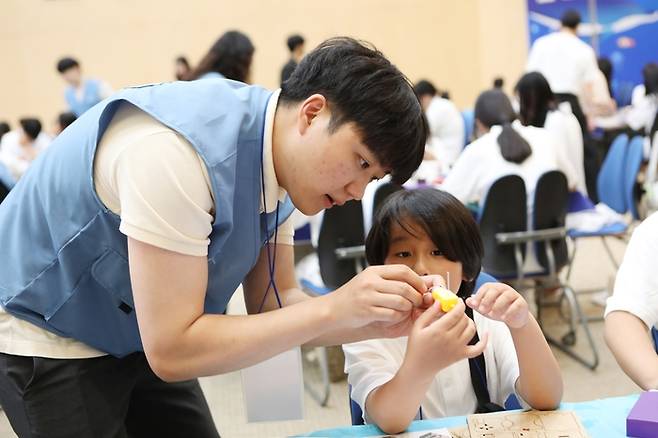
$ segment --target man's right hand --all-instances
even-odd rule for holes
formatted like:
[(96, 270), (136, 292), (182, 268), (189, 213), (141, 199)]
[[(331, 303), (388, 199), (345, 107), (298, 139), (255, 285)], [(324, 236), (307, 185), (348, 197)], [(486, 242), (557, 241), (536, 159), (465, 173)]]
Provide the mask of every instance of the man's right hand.
[(393, 325), (401, 323), (407, 319), (411, 320), (412, 310), (422, 306), (423, 300), (423, 295), (427, 290), (424, 280), (408, 267), (403, 265), (383, 265), (369, 267), (327, 297), (332, 308), (332, 313), (337, 319), (337, 323), (340, 328), (358, 328), (374, 323), (381, 323), (385, 325)]

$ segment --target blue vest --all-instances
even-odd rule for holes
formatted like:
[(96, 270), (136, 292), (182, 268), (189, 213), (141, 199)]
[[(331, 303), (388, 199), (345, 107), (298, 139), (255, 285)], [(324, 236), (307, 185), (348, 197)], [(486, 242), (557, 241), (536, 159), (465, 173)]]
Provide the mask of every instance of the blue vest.
[(101, 83), (99, 80), (91, 79), (84, 80), (82, 97), (79, 101), (76, 95), (76, 89), (71, 86), (67, 87), (65, 91), (65, 98), (71, 111), (78, 117), (79, 117), (90, 108), (102, 100), (100, 94), (100, 87)]
[[(212, 227), (208, 257), (209, 278), (205, 301), (205, 313), (222, 313), (234, 291), (254, 265), (267, 237), (276, 227), (275, 214), (260, 213), (262, 152), (265, 111), (271, 93), (264, 89), (226, 80), (205, 80), (190, 82), (177, 82), (126, 89), (91, 109), (64, 131), (32, 165), (0, 206), (0, 302), (7, 312), (61, 336), (70, 337), (118, 357), (143, 349), (136, 320), (128, 266), (127, 237), (118, 231), (120, 218), (103, 205), (95, 192), (93, 182), (93, 161), (97, 145), (121, 102), (130, 102), (185, 137), (199, 153), (207, 168), (214, 197), (216, 216)], [(287, 197), (279, 209), (279, 225), (291, 214), (294, 208)]]

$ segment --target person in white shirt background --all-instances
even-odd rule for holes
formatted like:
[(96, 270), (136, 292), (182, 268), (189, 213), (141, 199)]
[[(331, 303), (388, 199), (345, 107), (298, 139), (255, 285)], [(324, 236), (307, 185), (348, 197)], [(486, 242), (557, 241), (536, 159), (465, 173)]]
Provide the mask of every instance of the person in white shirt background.
[(495, 180), (504, 175), (519, 174), (524, 180), (528, 197), (528, 203), (530, 211), (537, 179), (545, 172), (559, 169), (554, 136), (544, 129), (531, 126), (524, 126), (515, 121), (516, 115), (507, 96), (499, 90), (488, 90), (479, 95), (474, 110), (476, 139), (466, 147), (455, 163), (452, 169), (440, 187), (453, 195), (465, 204), (481, 201), (488, 188)]
[(539, 38), (535, 41), (530, 50), (526, 67), (526, 72), (536, 71), (542, 73), (550, 85), (558, 102), (568, 102), (581, 127), (584, 143), (584, 161), (587, 185), (589, 194), (593, 201), (597, 202), (596, 181), (602, 158), (591, 141), (588, 123), (578, 96), (592, 94), (593, 85), (600, 73), (595, 53), (591, 46), (579, 39), (577, 31), (582, 18), (577, 10), (569, 9), (561, 16), (561, 26), (559, 30)]
[(587, 196), (583, 158), (583, 138), (577, 120), (568, 108), (559, 107), (548, 82), (542, 74), (537, 72), (533, 72), (522, 75), (515, 88), (519, 102), (519, 119), (524, 126), (532, 126), (545, 129), (555, 137), (552, 144), (555, 148), (556, 155), (558, 162), (558, 168), (566, 175), (569, 186), (575, 188), (583, 194)]
[(636, 228), (629, 243), (616, 278), (613, 295), (608, 299), (605, 314), (605, 340), (620, 366), (629, 377), (643, 390), (658, 389), (658, 356), (650, 332), (652, 327), (658, 326), (658, 278), (655, 274), (655, 261), (658, 254), (658, 213), (654, 213)]
[(426, 149), (426, 160), (438, 160), (441, 169), (439, 173), (447, 173), (454, 163), (464, 147), (465, 139), (465, 133), (464, 120), (459, 110), (453, 102), (438, 95), (435, 86), (427, 80), (420, 80), (415, 84), (414, 89), (420, 101), (427, 119), (430, 131), (430, 137)]
[(20, 179), (34, 159), (47, 148), (51, 141), (51, 137), (42, 130), (41, 122), (35, 118), (24, 118), (19, 121), (21, 128), (9, 132), (3, 136), (0, 145), (0, 160), (8, 169), (15, 180)]

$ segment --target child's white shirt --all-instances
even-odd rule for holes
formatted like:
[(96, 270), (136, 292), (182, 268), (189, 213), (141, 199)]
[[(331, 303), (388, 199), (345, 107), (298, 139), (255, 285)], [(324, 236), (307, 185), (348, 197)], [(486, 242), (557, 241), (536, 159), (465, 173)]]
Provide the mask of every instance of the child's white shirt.
[[(347, 344), (342, 347), (345, 353), (345, 371), (348, 375), (348, 382), (351, 386), (351, 398), (361, 406), (366, 423), (372, 422), (365, 408), (365, 402), (371, 391), (391, 380), (396, 374), (404, 359), (407, 345), (407, 337), (392, 339), (376, 339)], [(522, 406), (528, 406), (516, 392), (516, 382), (519, 376), (518, 360), (509, 329), (504, 323), (493, 321), (474, 311), (475, 322), (480, 338), (487, 331), (490, 339), (484, 352), (486, 367), (487, 384), (491, 401), (502, 406), (510, 394), (515, 393)], [(468, 359), (464, 359), (455, 363), (440, 371), (432, 381), (421, 404), (424, 419), (473, 414), (477, 406), (477, 399), (471, 381)]]

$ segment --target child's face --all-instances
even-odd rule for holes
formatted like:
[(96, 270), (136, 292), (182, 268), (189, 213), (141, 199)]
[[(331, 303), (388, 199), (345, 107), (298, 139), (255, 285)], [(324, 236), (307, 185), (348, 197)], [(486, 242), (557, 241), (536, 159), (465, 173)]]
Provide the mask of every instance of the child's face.
[(404, 225), (411, 233), (407, 231), (397, 223), (391, 224), (391, 239), (388, 252), (384, 261), (385, 264), (403, 264), (409, 267), (420, 276), (429, 274), (442, 276), (450, 290), (457, 293), (462, 282), (462, 262), (454, 262), (447, 259), (436, 246), (421, 226), (411, 220), (405, 220)]

